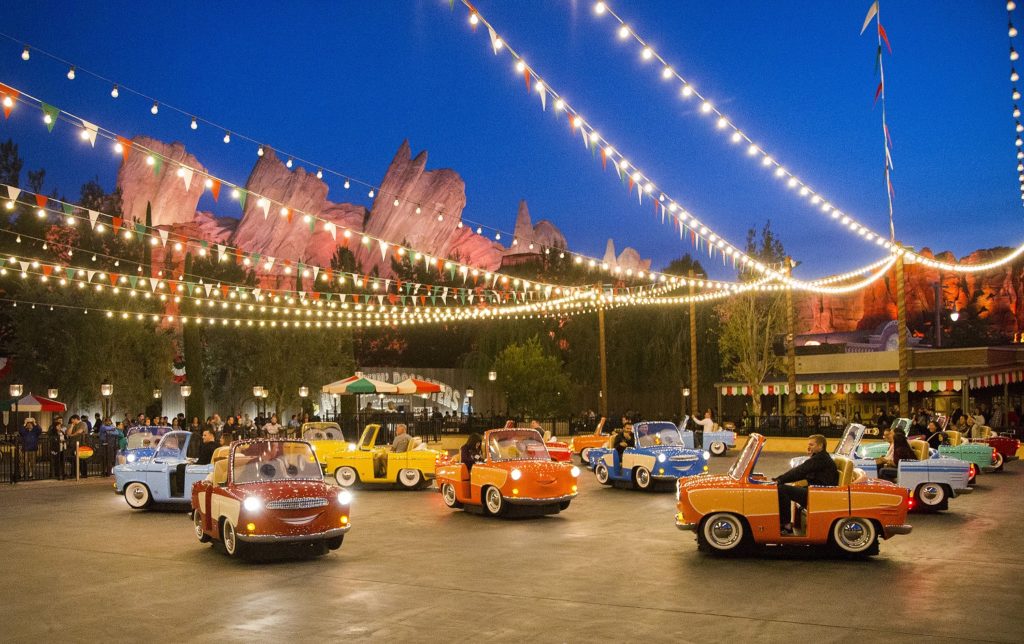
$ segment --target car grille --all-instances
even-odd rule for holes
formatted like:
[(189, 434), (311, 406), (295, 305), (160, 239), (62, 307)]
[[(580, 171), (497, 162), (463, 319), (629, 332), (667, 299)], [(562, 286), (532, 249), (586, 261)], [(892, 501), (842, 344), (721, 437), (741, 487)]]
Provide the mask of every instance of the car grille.
[(681, 455), (675, 456), (670, 458), (671, 461), (678, 462), (692, 462), (698, 460), (698, 457), (695, 455)]
[(307, 497), (305, 498), (298, 498), (273, 501), (266, 504), (266, 509), (304, 509), (320, 507), (328, 505), (329, 501), (325, 498), (313, 497)]

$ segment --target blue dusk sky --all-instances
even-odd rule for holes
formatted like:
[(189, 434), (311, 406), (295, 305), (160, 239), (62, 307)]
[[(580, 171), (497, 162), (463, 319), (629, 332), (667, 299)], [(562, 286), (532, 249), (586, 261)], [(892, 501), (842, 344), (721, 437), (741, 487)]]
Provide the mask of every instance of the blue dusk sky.
[[(601, 256), (608, 237), (662, 266), (693, 248), (624, 189), (559, 118), (525, 87), (508, 54), (492, 55), (486, 28), (471, 28), (461, 2), (450, 12), (447, 0), (345, 2), (53, 2), (40, 0), (6, 6), (1, 30), (19, 42), (0, 40), (0, 81), (120, 133), (181, 141), (214, 173), (243, 184), (256, 157), (255, 145), (237, 140), (225, 146), (222, 130), (189, 128), (188, 118), (167, 109), (151, 116), (148, 102), (124, 93), (112, 100), (109, 85), (83, 74), (69, 82), (66, 67), (40, 55), (21, 61), (21, 42), (41, 48), (169, 103), (323, 166), (376, 184), (402, 141), (429, 152), (428, 168), (454, 168), (467, 183), (465, 218), (511, 231), (519, 199), (527, 199), (534, 219), (548, 218), (564, 232), (572, 250)], [(794, 1), (783, 2), (650, 0), (609, 4), (673, 66), (765, 150), (842, 209), (880, 232), (888, 231), (880, 105), (875, 105), (874, 30), (859, 35), (868, 1)], [(742, 246), (748, 229), (769, 219), (807, 278), (846, 270), (881, 257), (880, 249), (843, 230), (728, 140), (694, 100), (681, 98), (679, 81), (663, 81), (658, 63), (644, 60), (636, 42), (618, 40), (613, 17), (595, 15), (590, 0), (479, 0), (477, 8), (553, 87), (665, 192), (727, 239)], [(895, 51), (885, 54), (888, 120), (893, 142), (896, 236), (907, 244), (957, 253), (1020, 242), (1021, 203), (1016, 171), (1006, 7), (1004, 1), (882, 1), (882, 21)], [(0, 125), (0, 137), (18, 141), (28, 169), (47, 168), (47, 185), (75, 198), (80, 184), (95, 176), (111, 188), (119, 160), (106, 143), (89, 150), (66, 125), (50, 134), (24, 110)], [(365, 190), (346, 190), (332, 178), (329, 199), (370, 205)], [(704, 257), (712, 275), (729, 278), (733, 271)], [(238, 214), (222, 203), (219, 214)]]

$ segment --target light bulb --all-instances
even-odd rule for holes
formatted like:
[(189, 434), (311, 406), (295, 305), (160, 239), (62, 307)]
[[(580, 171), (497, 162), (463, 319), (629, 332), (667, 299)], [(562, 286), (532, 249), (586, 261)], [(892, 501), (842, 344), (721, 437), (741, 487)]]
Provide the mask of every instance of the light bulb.
[(225, 134), (223, 138), (223, 141), (225, 144), (230, 143), (231, 139), (230, 132), (225, 132)]
[(1013, 0), (1009, 0), (1006, 4), (1006, 7), (1007, 11), (1011, 11), (1015, 10), (1016, 6), (1016, 4)]
[(343, 185), (345, 189), (349, 189), (350, 187), (350, 181), (348, 180), (346, 180)]
[(118, 98), (119, 94), (119, 90), (118, 85), (115, 84), (112, 89), (110, 93), (111, 97), (114, 98)]
[(1010, 38), (1016, 37), (1018, 32), (1015, 26), (1010, 22), (1008, 30), (1008, 34)]
[(5, 96), (3, 100), (3, 106), (9, 108), (13, 107), (14, 103), (10, 96)]
[(294, 159), (290, 158), (286, 161), (286, 167), (290, 169), (291, 168), (293, 167), (293, 160)]
[(75, 66), (71, 66), (68, 72), (67, 73), (67, 78), (70, 80), (74, 80), (76, 75), (75, 72)]
[(21, 56), (22, 60), (27, 62), (30, 58), (30, 50), (29, 46), (25, 45), (23, 49)]
[(515, 67), (517, 71), (521, 73), (525, 71), (526, 67), (525, 62), (521, 60), (518, 60)]
[(704, 101), (701, 105), (701, 111), (704, 113), (708, 113), (712, 111), (713, 107), (711, 103), (707, 101)]
[(193, 116), (191, 120), (190, 127), (192, 130), (196, 130), (198, 127), (197, 119)]
[(479, 22), (479, 18), (477, 14), (473, 12), (470, 16), (469, 21), (471, 25), (476, 26)]
[(682, 97), (689, 97), (695, 92), (689, 84), (685, 84), (681, 90)]
[(53, 120), (50, 114), (45, 114), (43, 119), (45, 124), (50, 124), (54, 121)]
[(263, 146), (259, 146), (257, 152), (258, 156), (260, 156), (260, 157), (264, 156), (264, 150)]
[(154, 101), (150, 111), (154, 115), (158, 114), (159, 109), (158, 102)]
[(371, 198), (372, 198), (375, 196), (375, 192), (372, 188), (367, 195)]
[(653, 55), (653, 50), (649, 47), (644, 47), (642, 51), (642, 58), (645, 60), (650, 60)]
[(1010, 61), (1014, 61), (1018, 60), (1019, 56), (1018, 52), (1011, 46), (1010, 49)]
[(316, 176), (318, 179), (322, 179), (323, 177), (323, 170), (318, 168), (316, 175)]
[(665, 79), (670, 79), (673, 74), (673, 70), (669, 67), (665, 67), (662, 72), (662, 77)]
[(1011, 82), (1015, 82), (1019, 79), (1019, 75), (1016, 71), (1015, 69), (1011, 69), (1011, 73), (1010, 78)]
[(625, 39), (630, 35), (630, 31), (627, 25), (622, 25), (618, 31), (618, 35), (620, 39)]

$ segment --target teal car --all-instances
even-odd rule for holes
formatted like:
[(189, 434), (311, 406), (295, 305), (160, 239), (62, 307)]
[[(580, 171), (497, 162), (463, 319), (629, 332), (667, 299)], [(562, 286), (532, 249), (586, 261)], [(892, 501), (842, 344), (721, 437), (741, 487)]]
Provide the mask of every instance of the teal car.
[[(972, 467), (969, 482), (973, 483), (979, 473), (996, 471), (995, 449), (984, 443), (975, 443), (967, 442), (958, 431), (948, 430), (943, 430), (949, 440), (949, 445), (940, 445), (937, 451), (933, 450), (933, 457), (940, 456), (954, 459), (970, 463)], [(861, 458), (879, 458), (885, 455), (888, 449), (888, 444), (884, 442), (863, 444), (858, 447), (857, 456)], [(892, 427), (903, 429), (909, 436), (912, 424), (909, 418), (899, 418), (894, 421)]]

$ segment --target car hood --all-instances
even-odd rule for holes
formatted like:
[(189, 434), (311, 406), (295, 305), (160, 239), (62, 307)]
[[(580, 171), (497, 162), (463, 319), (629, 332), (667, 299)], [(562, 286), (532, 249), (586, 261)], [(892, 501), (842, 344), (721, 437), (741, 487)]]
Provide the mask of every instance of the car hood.
[(679, 487), (688, 491), (692, 491), (700, 489), (712, 488), (731, 487), (737, 485), (738, 482), (730, 476), (726, 475), (709, 475), (706, 474), (689, 477), (684, 479), (680, 479)]
[(292, 498), (311, 497), (321, 497), (330, 498), (337, 495), (340, 490), (323, 482), (311, 481), (274, 481), (272, 482), (260, 482), (236, 485), (232, 485), (232, 492), (241, 497), (252, 496), (258, 496), (265, 502)]

